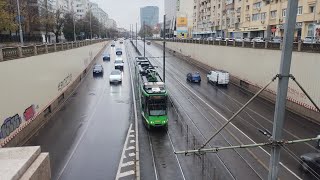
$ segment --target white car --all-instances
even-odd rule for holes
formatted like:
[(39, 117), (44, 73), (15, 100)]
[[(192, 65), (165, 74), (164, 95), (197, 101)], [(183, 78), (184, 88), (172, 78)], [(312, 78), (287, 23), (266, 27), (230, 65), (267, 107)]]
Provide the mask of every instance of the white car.
[(252, 42), (264, 42), (264, 38), (262, 37), (256, 37), (252, 39)]
[(121, 56), (116, 56), (115, 63), (114, 61), (115, 69), (123, 70), (124, 64), (124, 62)]
[(244, 39), (240, 37), (236, 37), (234, 40), (237, 42), (243, 42), (244, 40)]
[(116, 69), (117, 70), (113, 70), (110, 75), (109, 78), (109, 82), (112, 83), (121, 83), (122, 81), (122, 73), (121, 71)]
[(306, 38), (305, 36), (305, 40), (304, 38), (303, 43), (309, 44), (313, 44), (317, 43), (317, 41), (316, 37), (307, 36)]
[(213, 41), (215, 39), (213, 37), (209, 37), (208, 36), (207, 41)]
[(229, 73), (225, 71), (211, 71), (207, 74), (207, 78), (208, 82), (212, 82), (214, 84), (219, 85), (223, 85), (227, 86), (229, 83)]

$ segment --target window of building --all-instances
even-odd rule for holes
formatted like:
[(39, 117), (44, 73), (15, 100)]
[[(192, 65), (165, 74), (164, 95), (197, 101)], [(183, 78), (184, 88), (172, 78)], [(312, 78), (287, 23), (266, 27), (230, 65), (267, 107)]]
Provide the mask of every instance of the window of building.
[(254, 9), (261, 8), (262, 4), (262, 2), (256, 2), (258, 3), (254, 3), (253, 6)]
[(308, 36), (312, 36), (313, 38), (314, 34), (314, 29), (315, 29), (313, 24), (309, 24), (308, 27)]
[(310, 13), (314, 13), (315, 9), (315, 6), (309, 6), (309, 11)]
[(298, 8), (297, 15), (301, 15), (303, 10), (302, 6), (299, 6)]
[(237, 13), (241, 13), (241, 7), (238, 7), (237, 9)]
[(261, 21), (265, 21), (266, 17), (266, 13), (261, 13)]
[(286, 9), (282, 9), (282, 17), (286, 17)]
[(218, 9), (220, 9), (220, 4), (218, 4)]
[(271, 11), (270, 14), (271, 19), (275, 19), (277, 15), (277, 11), (275, 10), (273, 11)]
[(252, 21), (256, 21), (260, 20), (260, 18), (261, 14), (259, 13), (255, 14), (252, 14)]
[(246, 10), (248, 11), (250, 9), (250, 5), (246, 5)]

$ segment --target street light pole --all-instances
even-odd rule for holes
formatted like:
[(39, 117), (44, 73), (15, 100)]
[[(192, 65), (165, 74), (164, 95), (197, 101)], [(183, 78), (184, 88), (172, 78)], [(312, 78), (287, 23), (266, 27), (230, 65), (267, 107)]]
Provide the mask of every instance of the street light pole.
[(316, 0), (313, 14), (314, 18), (313, 16), (313, 36), (312, 34), (313, 37), (312, 42), (316, 41), (315, 40), (316, 34), (316, 21), (317, 23), (316, 18), (317, 6), (318, 0)]
[(293, 44), (295, 24), (296, 22), (298, 4), (298, 0), (288, 0), (286, 20), (285, 24), (284, 41), (281, 58), (280, 69), (278, 84), (277, 94), (276, 99), (276, 103), (274, 116), (273, 129), (272, 141), (275, 142), (271, 149), (271, 155), (270, 160), (268, 180), (277, 180), (278, 178), (280, 155), (281, 146), (275, 143), (282, 140), (282, 134), (284, 122), (285, 114), (286, 102), (288, 87), (290, 70), (291, 64)]
[(21, 22), (20, 7), (19, 0), (17, 0), (17, 5), (18, 15), (19, 27), (20, 41), (21, 45), (25, 44), (24, 43), (23, 40), (23, 36)]
[(92, 40), (92, 20), (91, 22), (92, 16), (91, 18), (92, 14), (92, 8), (91, 10), (92, 6), (90, 3), (90, 12), (89, 10), (90, 14), (90, 36), (91, 38), (90, 39)]
[(163, 82), (165, 82), (165, 42), (166, 44), (165, 40), (166, 30), (165, 31), (166, 27), (166, 15), (164, 15), (163, 28)]
[(145, 36), (146, 38), (145, 33), (145, 20), (143, 23), (143, 27), (144, 41), (144, 58), (145, 56), (145, 40), (146, 42)]
[(137, 35), (138, 37), (137, 30), (137, 22), (136, 25), (136, 48), (137, 46)]

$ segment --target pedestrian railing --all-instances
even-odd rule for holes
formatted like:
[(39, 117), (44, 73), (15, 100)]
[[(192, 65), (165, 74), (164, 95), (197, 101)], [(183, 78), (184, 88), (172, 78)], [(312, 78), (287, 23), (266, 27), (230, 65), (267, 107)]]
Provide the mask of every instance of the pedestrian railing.
[(106, 40), (98, 39), (96, 40), (89, 40), (73, 42), (60, 43), (52, 44), (48, 44), (36, 45), (26, 46), (10, 47), (0, 48), (0, 63), (1, 61), (5, 61), (26, 57), (33, 56), (37, 55), (50, 53), (67, 50), (89, 45), (101, 42)]
[[(282, 48), (282, 43), (270, 42), (269, 41), (261, 42), (233, 41), (227, 41), (223, 40), (219, 41), (215, 40), (211, 41), (209, 40), (205, 40), (185, 39), (167, 39), (165, 40), (169, 42), (190, 43), (196, 44), (213, 45), (223, 46), (240, 47), (247, 48), (264, 49), (281, 50)], [(294, 42), (293, 45), (293, 51), (306, 52), (320, 53), (320, 45), (319, 43), (315, 44), (311, 44), (299, 42)], [(163, 39), (153, 39), (156, 41), (163, 41)]]

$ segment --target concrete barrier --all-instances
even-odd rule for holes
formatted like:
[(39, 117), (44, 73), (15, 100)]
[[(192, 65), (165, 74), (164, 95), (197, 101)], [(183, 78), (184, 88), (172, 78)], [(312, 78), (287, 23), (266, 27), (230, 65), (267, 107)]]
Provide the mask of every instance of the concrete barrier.
[[(63, 51), (26, 58), (13, 61), (9, 61), (0, 63), (0, 81), (3, 82), (2, 92), (0, 95), (0, 99), (3, 99), (0, 111), (0, 147), (10, 147), (23, 145), (40, 127), (44, 125), (51, 116), (65, 101), (72, 93), (90, 69), (96, 58), (104, 49), (107, 43), (104, 42), (66, 51)], [(12, 71), (13, 68), (17, 71)]]
[[(166, 47), (177, 55), (182, 55), (181, 57), (208, 70), (215, 69), (226, 70), (232, 75), (231, 79), (233, 83), (254, 93), (272, 79), (272, 77), (279, 73), (281, 52), (277, 50), (272, 50), (245, 48), (233, 47), (217, 46), (186, 43), (167, 42)], [(292, 62), (291, 72), (311, 96), (316, 103), (316, 104), (320, 105), (320, 88), (319, 83), (320, 71), (318, 70), (320, 66), (320, 54), (314, 53), (294, 52)], [(311, 103), (294, 82), (290, 81), (289, 86), (287, 108), (293, 112), (299, 114), (319, 123), (320, 121), (320, 114)], [(261, 96), (268, 100), (274, 102), (276, 93), (277, 83), (275, 82), (269, 86), (267, 90)], [(162, 41), (155, 41), (155, 44), (162, 45)], [(189, 56), (191, 58), (185, 58)]]
[(0, 179), (5, 180), (50, 180), (51, 178), (51, 173), (49, 155), (48, 153), (41, 153), (41, 150), (39, 146), (33, 147), (27, 147), (5, 148), (0, 148)]

